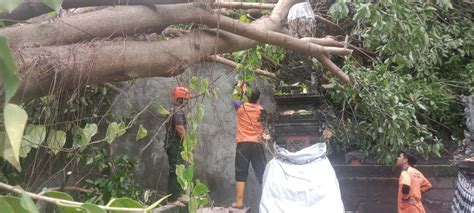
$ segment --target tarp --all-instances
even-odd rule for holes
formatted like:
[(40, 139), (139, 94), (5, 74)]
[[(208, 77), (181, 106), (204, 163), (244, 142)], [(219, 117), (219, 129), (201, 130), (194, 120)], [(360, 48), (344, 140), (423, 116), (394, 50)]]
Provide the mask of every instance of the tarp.
[(326, 156), (326, 143), (318, 143), (293, 153), (281, 147), (275, 146), (275, 156), (267, 165), (264, 173), (262, 195), (260, 205), (260, 213), (278, 213), (282, 212), (289, 213), (295, 212), (296, 213), (313, 213), (317, 212), (332, 213), (340, 213), (344, 212), (344, 208), (340, 193), (338, 182), (334, 170)]

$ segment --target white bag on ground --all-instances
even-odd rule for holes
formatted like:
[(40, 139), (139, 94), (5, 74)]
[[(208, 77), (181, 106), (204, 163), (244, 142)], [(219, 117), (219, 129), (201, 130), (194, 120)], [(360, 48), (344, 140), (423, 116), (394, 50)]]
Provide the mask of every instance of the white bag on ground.
[(264, 173), (262, 195), (260, 205), (260, 213), (307, 213), (314, 213), (318, 212), (325, 213), (344, 213), (344, 208), (340, 193), (338, 182), (334, 170), (326, 156), (326, 143), (318, 143), (294, 153), (292, 153), (280, 147), (275, 147), (276, 152), (275, 157), (267, 165)]

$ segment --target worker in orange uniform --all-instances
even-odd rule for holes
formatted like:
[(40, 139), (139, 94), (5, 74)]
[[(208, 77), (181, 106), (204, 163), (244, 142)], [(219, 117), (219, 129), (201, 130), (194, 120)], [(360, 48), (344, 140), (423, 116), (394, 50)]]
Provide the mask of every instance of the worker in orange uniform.
[(427, 180), (421, 172), (414, 168), (414, 166), (417, 161), (415, 155), (410, 152), (401, 152), (397, 160), (397, 167), (401, 168), (402, 170), (399, 180), (399, 185), (397, 202), (398, 206), (398, 213), (426, 213), (421, 201), (423, 193), (431, 189), (432, 187), (431, 183)]
[[(234, 106), (237, 113), (237, 120), (236, 141), (237, 143), (235, 159), (235, 169), (236, 191), (235, 200), (232, 205), (233, 208), (244, 208), (244, 195), (245, 185), (248, 175), (248, 170), (250, 163), (251, 163), (258, 181), (261, 185), (266, 164), (266, 160), (264, 152), (264, 147), (262, 143), (264, 135), (264, 131), (261, 121), (261, 117), (264, 112), (263, 107), (259, 104), (257, 102), (260, 96), (260, 92), (257, 88), (253, 88), (248, 97), (248, 104), (238, 100), (234, 101)], [(246, 86), (243, 82), (239, 81), (237, 86), (241, 88), (242, 96), (247, 94), (247, 90)], [(237, 94), (237, 90), (233, 92)]]
[(173, 205), (184, 206), (184, 205), (179, 198), (182, 193), (182, 189), (178, 182), (176, 172), (176, 166), (184, 163), (180, 153), (182, 152), (183, 148), (183, 140), (186, 135), (186, 116), (184, 110), (184, 108), (187, 104), (191, 96), (191, 95), (188, 89), (184, 87), (176, 87), (172, 94), (172, 102), (173, 106), (170, 111), (171, 114), (166, 124), (165, 147), (166, 152), (168, 157), (169, 165), (168, 192), (168, 194), (172, 194), (168, 198), (168, 204)]

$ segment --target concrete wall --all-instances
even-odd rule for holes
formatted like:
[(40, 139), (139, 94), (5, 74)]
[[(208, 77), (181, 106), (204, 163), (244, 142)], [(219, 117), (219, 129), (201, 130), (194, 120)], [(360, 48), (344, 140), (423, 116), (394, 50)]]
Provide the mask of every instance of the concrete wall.
[[(397, 204), (398, 176), (399, 174), (393, 167), (389, 166), (368, 165), (360, 166), (334, 165), (339, 181), (342, 196), (346, 210), (349, 211), (362, 213), (381, 212), (387, 213), (396, 212)], [(445, 165), (437, 165), (433, 166), (427, 165), (420, 165), (416, 167), (429, 179), (433, 186), (433, 189), (423, 195), (423, 203), (427, 212), (440, 213), (451, 212), (450, 209), (454, 194), (454, 189), (456, 182), (456, 168)]]
[[(195, 175), (209, 186), (210, 196), (215, 206), (229, 206), (232, 202), (235, 191), (234, 186), (234, 167), (235, 147), (234, 132), (236, 125), (235, 114), (231, 101), (231, 95), (235, 72), (228, 67), (217, 64), (201, 64), (190, 67), (188, 71), (177, 79), (171, 78), (157, 78), (138, 80), (123, 92), (114, 104), (112, 110), (113, 114), (119, 116), (128, 116), (142, 111), (137, 120), (139, 124), (143, 124), (148, 130), (148, 137), (144, 140), (135, 143), (136, 127), (114, 143), (113, 148), (115, 154), (126, 153), (138, 162), (135, 169), (136, 177), (143, 187), (166, 192), (168, 165), (166, 155), (163, 149), (163, 130), (162, 124), (165, 118), (156, 113), (155, 107), (160, 105), (169, 106), (169, 96), (173, 87), (177, 85), (177, 81), (186, 82), (193, 74), (209, 78), (212, 83), (212, 87), (218, 88), (220, 95), (212, 99), (206, 98), (203, 102), (205, 106), (205, 117), (199, 128), (199, 140), (195, 154), (197, 169)], [(339, 179), (341, 191), (346, 210), (356, 212), (396, 212), (397, 172), (390, 167), (378, 166), (369, 166), (355, 167), (334, 165), (335, 169)], [(428, 212), (449, 212), (449, 207), (453, 197), (454, 178), (453, 169), (444, 167), (434, 167), (425, 173), (434, 185), (434, 189), (426, 194), (424, 202)], [(245, 204), (252, 208), (253, 212), (257, 212), (261, 191), (261, 187), (256, 181), (253, 171), (251, 171), (245, 194)], [(259, 86), (262, 92), (261, 101), (262, 105), (270, 111), (274, 110), (274, 102), (271, 97), (271, 87), (261, 82)], [(150, 143), (147, 149), (143, 148)]]
[[(208, 185), (211, 197), (215, 205), (222, 206), (228, 206), (232, 203), (235, 191), (234, 186), (234, 161), (236, 144), (234, 138), (234, 131), (236, 127), (235, 111), (232, 104), (231, 95), (235, 81), (235, 72), (228, 67), (218, 64), (202, 64), (191, 67), (177, 79), (171, 78), (155, 78), (138, 80), (123, 92), (117, 99), (112, 108), (112, 113), (118, 117), (131, 115), (143, 111), (136, 121), (148, 129), (148, 138), (135, 143), (136, 126), (113, 144), (114, 154), (126, 153), (134, 158), (137, 163), (135, 171), (137, 179), (145, 188), (156, 189), (162, 192), (166, 192), (168, 169), (167, 158), (163, 148), (164, 127), (162, 125), (165, 119), (155, 111), (156, 106), (162, 105), (168, 108), (172, 88), (177, 85), (177, 81), (183, 82), (184, 86), (193, 74), (208, 78), (212, 87), (218, 88), (220, 95), (214, 98), (205, 98), (203, 102), (205, 106), (205, 116), (199, 128), (199, 141), (195, 153), (196, 168), (197, 177)], [(245, 194), (245, 202), (255, 210), (258, 206), (261, 188), (251, 170)], [(260, 102), (268, 111), (273, 111), (271, 86), (261, 86), (265, 84), (260, 81), (261, 97)], [(150, 147), (144, 150), (142, 149), (150, 142)], [(190, 105), (193, 105), (195, 101), (191, 101)], [(144, 110), (146, 106), (150, 107)]]

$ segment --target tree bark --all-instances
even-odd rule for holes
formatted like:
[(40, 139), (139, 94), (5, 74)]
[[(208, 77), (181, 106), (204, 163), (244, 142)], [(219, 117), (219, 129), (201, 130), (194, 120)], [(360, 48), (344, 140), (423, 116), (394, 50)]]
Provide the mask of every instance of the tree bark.
[(344, 83), (349, 84), (351, 83), (348, 75), (346, 74), (329, 59), (330, 54), (340, 55), (342, 56), (351, 54), (352, 50), (344, 48), (330, 47), (325, 47), (311, 42), (307, 40), (298, 39), (291, 36), (271, 31), (261, 30), (257, 27), (250, 25), (244, 24), (238, 21), (228, 17), (222, 17), (217, 14), (213, 14), (206, 10), (199, 10), (203, 14), (201, 17), (202, 23), (212, 27), (216, 27), (232, 33), (264, 43), (271, 44), (296, 51), (300, 53), (312, 56), (318, 59), (322, 64), (326, 68)]
[(220, 8), (239, 9), (273, 9), (275, 5), (276, 4), (264, 3), (256, 3), (238, 2), (218, 2), (213, 5)]
[[(15, 51), (15, 58), (20, 70), (23, 82), (15, 97), (16, 102), (23, 102), (39, 96), (77, 87), (86, 84), (95, 84), (116, 81), (121, 81), (140, 78), (160, 76), (168, 77), (180, 74), (186, 66), (198, 62), (210, 55), (225, 53), (242, 50), (254, 47), (258, 42), (220, 30), (202, 30), (196, 32), (192, 32), (181, 37), (167, 41), (149, 42), (134, 42), (130, 41), (118, 42), (110, 42), (96, 41), (88, 43), (59, 46), (53, 47), (23, 48)], [(267, 30), (277, 30), (281, 29), (288, 13), (289, 7), (303, 0), (287, 0), (278, 2), (270, 16), (254, 21), (251, 25)]]
[(73, 16), (56, 19), (52, 22), (30, 24), (26, 25), (14, 26), (0, 29), (0, 35), (7, 38), (12, 49), (23, 47), (59, 45), (70, 44), (83, 41), (88, 41), (94, 39), (98, 39), (111, 38), (120, 36), (124, 37), (137, 34), (145, 33), (160, 32), (170, 25), (177, 24), (182, 24), (195, 22), (199, 22), (199, 18), (194, 11), (198, 4), (190, 3), (185, 4), (165, 5), (160, 5), (153, 8), (144, 6), (127, 6), (115, 7)]
[[(14, 10), (10, 13), (6, 12), (0, 13), (0, 19), (4, 19), (6, 25), (11, 25), (16, 23), (20, 21), (24, 21), (37, 16), (48, 13), (54, 11), (40, 0), (25, 0)], [(149, 5), (172, 4), (185, 3), (192, 2), (192, 0), (63, 0), (62, 8), (65, 9), (84, 7), (106, 6), (121, 5)]]
[[(165, 19), (160, 22), (153, 22), (153, 18), (143, 22), (151, 24), (139, 24), (141, 30), (146, 29), (145, 26), (154, 25), (155, 27), (160, 25), (160, 32), (164, 26), (163, 25), (167, 26), (173, 22), (180, 23), (200, 20), (202, 23), (212, 27), (216, 27), (236, 34), (262, 42), (276, 45), (315, 57), (319, 60), (323, 57), (328, 57), (329, 54), (346, 55), (350, 54), (352, 50), (339, 48), (329, 48), (309, 42), (305, 40), (301, 40), (290, 36), (270, 31), (265, 31), (251, 25), (247, 25), (233, 19), (213, 13), (206, 9), (203, 5), (195, 4), (184, 4), (180, 5), (171, 5), (167, 10), (167, 6), (161, 6), (162, 12), (166, 14), (164, 18), (161, 14), (158, 19)], [(82, 38), (77, 31), (70, 30), (62, 32), (69, 32), (72, 34), (64, 37), (55, 35), (44, 34), (44, 38), (38, 38), (41, 36), (34, 36), (27, 40), (40, 39), (36, 42), (43, 42), (57, 38), (55, 44), (59, 42), (70, 43), (76, 42)], [(11, 41), (10, 45), (14, 47), (22, 42), (21, 35), (30, 36), (32, 35), (21, 30), (22, 34), (15, 36), (18, 32), (18, 29), (8, 28), (4, 31), (0, 31), (0, 35), (4, 35)], [(347, 84), (350, 83), (349, 77), (334, 65), (329, 65), (330, 60), (326, 60), (325, 67), (343, 82)], [(95, 16), (92, 20), (86, 19), (91, 17), (90, 12), (88, 16), (73, 19), (78, 26), (81, 22), (84, 27), (91, 28), (90, 21), (95, 20), (103, 20)], [(135, 14), (138, 11), (142, 11), (143, 7), (135, 7), (129, 8), (124, 8), (128, 11), (117, 14), (125, 14), (131, 18), (131, 14)], [(97, 34), (108, 32), (112, 29), (121, 28), (119, 23), (116, 28), (112, 27), (98, 29), (98, 25), (93, 25), (96, 29)], [(172, 9), (179, 11), (184, 16), (172, 17)], [(144, 17), (157, 17), (156, 12), (152, 11)], [(107, 25), (111, 20), (104, 20), (102, 25)], [(94, 35), (86, 33), (92, 38), (101, 36)], [(54, 32), (47, 28), (44, 32), (50, 33)], [(103, 15), (105, 11), (101, 10), (96, 13)], [(127, 29), (136, 26), (129, 23)], [(117, 17), (112, 15), (108, 14), (104, 17)], [(131, 12), (133, 8), (137, 10), (135, 13)], [(134, 19), (124, 19), (129, 21)]]

